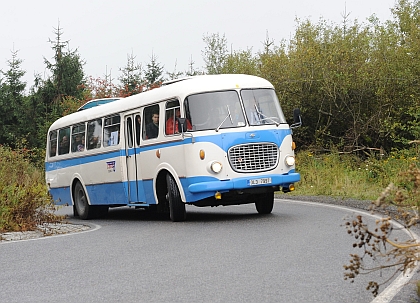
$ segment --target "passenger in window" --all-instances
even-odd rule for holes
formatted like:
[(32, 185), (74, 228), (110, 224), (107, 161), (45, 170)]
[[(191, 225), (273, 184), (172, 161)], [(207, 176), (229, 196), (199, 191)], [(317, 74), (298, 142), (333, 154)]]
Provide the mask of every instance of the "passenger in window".
[[(166, 134), (170, 135), (175, 133), (179, 133), (178, 128), (178, 120), (173, 118), (175, 117), (172, 115), (171, 115), (166, 122)], [(187, 118), (186, 120), (187, 126), (187, 130), (192, 130), (192, 126), (189, 120)], [(176, 118), (180, 118), (180, 110), (178, 107), (175, 111)]]
[(159, 113), (157, 112), (153, 112), (152, 115), (152, 122), (148, 123), (146, 127), (146, 138), (149, 139), (155, 138), (158, 136), (159, 128)]
[(59, 154), (65, 154), (69, 152), (69, 141), (67, 136), (65, 136), (67, 135), (63, 136), (61, 143), (60, 141)]
[(75, 135), (74, 137), (74, 141), (72, 143), (72, 152), (76, 152), (78, 151), (78, 147), (81, 143), (81, 139), (80, 135)]
[(84, 151), (85, 147), (85, 138), (86, 137), (82, 136), (80, 144), (78, 144), (77, 149), (77, 151)]

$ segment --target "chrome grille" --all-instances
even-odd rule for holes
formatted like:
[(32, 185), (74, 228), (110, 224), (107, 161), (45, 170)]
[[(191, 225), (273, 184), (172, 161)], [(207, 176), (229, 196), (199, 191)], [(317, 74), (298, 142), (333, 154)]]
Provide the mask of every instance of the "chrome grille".
[(279, 149), (275, 144), (271, 143), (256, 143), (254, 144), (248, 144), (238, 145), (233, 147), (228, 150), (228, 156), (229, 162), (233, 170), (237, 172), (257, 172), (266, 171), (274, 168), (277, 166), (279, 154)]

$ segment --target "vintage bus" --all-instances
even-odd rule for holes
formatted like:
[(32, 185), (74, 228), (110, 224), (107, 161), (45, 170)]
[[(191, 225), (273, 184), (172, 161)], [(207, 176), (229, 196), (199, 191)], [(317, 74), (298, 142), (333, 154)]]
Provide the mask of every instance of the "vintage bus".
[(127, 206), (143, 208), (168, 214), (172, 221), (182, 221), (186, 219), (186, 204), (198, 206), (222, 206), (255, 203), (257, 212), (263, 214), (272, 213), (275, 191), (289, 192), (294, 189), (294, 183), (300, 181), (300, 174), (295, 171), (294, 143), (292, 137), (292, 128), (301, 125), (299, 111), (294, 111), (294, 123), (289, 126), (283, 113), (273, 87), (267, 80), (251, 75), (201, 75), (168, 82), (158, 88), (70, 114), (55, 121), (48, 130), (45, 162), (46, 180), (50, 193), (57, 204), (72, 205), (75, 216), (85, 219), (98, 217), (107, 213), (110, 207)]

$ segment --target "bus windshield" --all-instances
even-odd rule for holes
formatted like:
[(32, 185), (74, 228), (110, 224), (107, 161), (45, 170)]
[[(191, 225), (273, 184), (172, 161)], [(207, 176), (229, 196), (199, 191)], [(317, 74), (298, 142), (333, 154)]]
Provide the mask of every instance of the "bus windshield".
[(241, 91), (241, 96), (243, 100), (248, 122), (251, 125), (278, 124), (287, 123), (274, 90), (270, 89), (249, 89)]
[(185, 99), (185, 105), (187, 117), (191, 122), (193, 131), (217, 129), (220, 128), (229, 128), (245, 126), (245, 118), (241, 106), (239, 97), (237, 91), (224, 91), (220, 92), (213, 92), (191, 95)]
[(211, 92), (192, 95), (186, 98), (185, 105), (187, 119), (191, 122), (193, 131), (208, 130), (216, 130), (226, 128), (244, 127), (247, 123), (252, 126), (272, 124), (277, 124), (287, 123), (281, 109), (275, 92), (271, 89), (247, 89), (241, 91), (241, 96), (243, 100), (246, 116), (244, 116), (239, 97), (236, 91)]

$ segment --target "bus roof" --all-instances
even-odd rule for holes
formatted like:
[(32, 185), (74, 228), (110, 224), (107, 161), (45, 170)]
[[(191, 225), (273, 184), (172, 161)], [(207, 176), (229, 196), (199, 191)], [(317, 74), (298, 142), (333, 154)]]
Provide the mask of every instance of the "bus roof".
[(116, 98), (108, 98), (94, 99), (87, 102), (83, 105), (76, 110), (79, 111), (102, 105), (111, 102), (116, 101), (120, 99), (122, 99), (118, 97), (114, 97)]
[(134, 109), (138, 107), (162, 101), (176, 98), (182, 100), (186, 97), (192, 94), (213, 91), (217, 91), (233, 89), (252, 88), (273, 88), (273, 85), (268, 81), (262, 78), (255, 76), (240, 74), (220, 74), (218, 75), (204, 75), (188, 77), (173, 81), (170, 81), (158, 88), (121, 99), (119, 100), (76, 112), (58, 119), (50, 127), (50, 129), (56, 129), (81, 122)]

